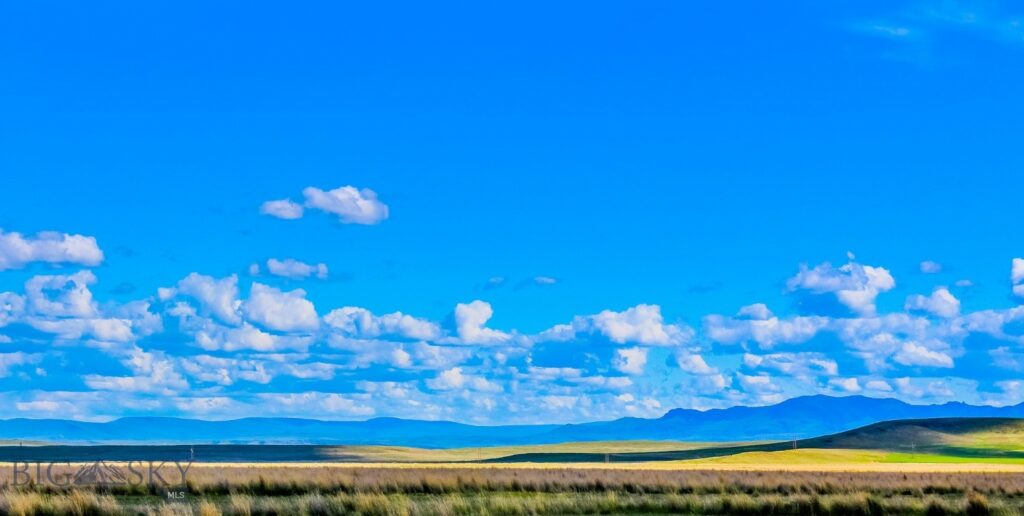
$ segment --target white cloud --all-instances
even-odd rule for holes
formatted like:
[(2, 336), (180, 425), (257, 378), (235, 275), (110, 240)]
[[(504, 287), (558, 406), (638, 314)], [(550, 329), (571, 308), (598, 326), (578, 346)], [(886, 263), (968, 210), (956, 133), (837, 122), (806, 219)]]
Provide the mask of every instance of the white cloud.
[(97, 315), (97, 308), (88, 285), (96, 283), (96, 276), (90, 271), (81, 271), (72, 275), (58, 275), (36, 276), (28, 280), (25, 285), (25, 294), (32, 312), (42, 315), (54, 317), (92, 317)]
[(862, 389), (857, 378), (853, 377), (848, 378), (834, 378), (829, 380), (829, 385), (830, 385), (843, 391), (851, 393), (860, 392)]
[(336, 365), (319, 362), (301, 362), (309, 355), (301, 354), (269, 354), (263, 355), (247, 356), (243, 358), (232, 358), (203, 355), (192, 356), (180, 360), (181, 368), (194, 378), (202, 382), (209, 382), (227, 386), (232, 385), (238, 381), (247, 381), (266, 385), (279, 376), (289, 376), (302, 379), (311, 379), (328, 380), (334, 377)]
[(302, 217), (304, 212), (303, 207), (299, 204), (288, 199), (267, 201), (262, 204), (260, 208), (260, 213), (282, 219), (291, 220), (297, 219)]
[(344, 307), (332, 311), (324, 317), (324, 321), (330, 326), (348, 336), (356, 338), (375, 338), (388, 335), (417, 340), (436, 340), (442, 335), (439, 325), (430, 321), (413, 317), (399, 312), (376, 316), (366, 309), (357, 307)]
[(232, 398), (224, 396), (198, 396), (194, 397), (174, 398), (174, 406), (187, 414), (196, 414), (200, 415), (215, 414), (223, 414), (238, 403)]
[(286, 332), (299, 332), (316, 330), (319, 326), (319, 320), (313, 304), (305, 298), (305, 290), (299, 289), (288, 292), (283, 292), (275, 288), (258, 283), (253, 283), (249, 298), (244, 302), (243, 309), (248, 319), (269, 329)]
[(0, 292), (0, 327), (4, 327), (20, 319), (24, 313), (25, 307), (25, 298), (12, 292)]
[(940, 273), (943, 269), (942, 265), (934, 261), (930, 260), (925, 260), (920, 263), (919, 269), (922, 273), (929, 274), (935, 274)]
[(838, 372), (838, 363), (821, 353), (808, 352), (800, 353), (775, 353), (763, 355), (758, 355), (747, 353), (743, 355), (743, 364), (747, 367), (753, 369), (764, 369), (773, 370), (789, 376), (805, 377), (828, 376), (836, 376)]
[(692, 330), (679, 325), (665, 324), (662, 316), (660, 306), (641, 304), (621, 312), (606, 310), (588, 318), (579, 318), (573, 323), (577, 331), (584, 329), (594, 329), (616, 343), (633, 343), (647, 345), (675, 345), (684, 343), (692, 337)]
[(334, 393), (314, 392), (298, 393), (263, 393), (256, 395), (261, 402), (260, 407), (269, 413), (298, 415), (304, 417), (308, 417), (323, 414), (330, 416), (336, 415), (364, 417), (375, 414), (375, 409), (355, 399)]
[(239, 299), (238, 278), (236, 274), (216, 281), (213, 277), (192, 273), (179, 282), (176, 288), (166, 289), (160, 289), (158, 293), (161, 300), (167, 300), (179, 294), (193, 298), (200, 302), (202, 310), (212, 314), (224, 322), (231, 324), (241, 324), (241, 318), (238, 312), (241, 303)]
[(457, 334), (461, 341), (468, 344), (488, 344), (508, 341), (512, 337), (507, 333), (484, 327), (486, 323), (493, 315), (493, 309), (489, 303), (480, 300), (476, 300), (467, 304), (457, 304), (454, 314)]
[(781, 319), (774, 317), (765, 320), (751, 319), (737, 319), (724, 317), (720, 315), (709, 315), (704, 318), (704, 332), (713, 341), (725, 344), (733, 344), (742, 342), (753, 341), (763, 348), (768, 349), (780, 343), (795, 344), (804, 342), (812, 338), (820, 331), (828, 327), (830, 321), (827, 317), (815, 316), (799, 316), (787, 319)]
[(28, 353), (20, 352), (0, 353), (0, 377), (5, 377), (9, 376), (11, 369), (19, 366), (39, 363), (42, 359), (44, 355), (41, 353)]
[(780, 390), (778, 386), (772, 381), (772, 377), (768, 375), (747, 375), (740, 373), (735, 373), (741, 387), (745, 391), (762, 392), (760, 391), (775, 392)]
[(623, 373), (634, 375), (642, 374), (647, 362), (647, 348), (634, 347), (632, 348), (622, 348), (616, 350), (612, 365), (617, 370)]
[(1014, 295), (1020, 297), (1024, 297), (1024, 259), (1020, 258), (1015, 258), (1012, 260), (1011, 275), (1011, 284), (1013, 285), (1012, 290)]
[(534, 278), (534, 283), (538, 285), (555, 285), (558, 281), (556, 278), (544, 276), (538, 276)]
[(946, 287), (937, 287), (930, 296), (914, 295), (908, 297), (905, 304), (905, 309), (909, 311), (923, 311), (940, 317), (949, 318), (956, 317), (960, 311), (960, 302)]
[(863, 265), (852, 262), (837, 268), (826, 262), (810, 269), (805, 265), (801, 265), (799, 273), (787, 281), (787, 289), (792, 292), (799, 291), (806, 291), (816, 294), (832, 293), (839, 302), (860, 315), (873, 315), (876, 311), (875, 300), (879, 294), (890, 290), (895, 287), (895, 281), (887, 269)]
[(682, 370), (695, 375), (704, 376), (717, 374), (718, 370), (709, 366), (701, 356), (696, 354), (681, 354), (676, 355), (677, 363)]
[(108, 391), (124, 391), (134, 393), (152, 393), (168, 396), (180, 392), (188, 390), (189, 384), (180, 374), (177, 370), (174, 360), (167, 358), (163, 353), (151, 352), (146, 352), (140, 349), (133, 349), (122, 359), (122, 363), (132, 371), (133, 376), (119, 376), (87, 375), (83, 376), (83, 381), (92, 389)]
[(436, 390), (453, 390), (466, 388), (471, 390), (485, 392), (499, 392), (502, 390), (500, 386), (493, 382), (478, 376), (470, 375), (463, 373), (462, 367), (456, 367), (440, 372), (435, 378), (426, 380), (426, 383), (429, 388)]
[(271, 258), (266, 263), (267, 269), (270, 274), (293, 279), (303, 279), (311, 276), (315, 276), (320, 279), (326, 279), (328, 275), (328, 269), (325, 263), (313, 264), (309, 264), (289, 258), (283, 260), (279, 260)]
[(243, 350), (250, 350), (262, 352), (273, 352), (285, 350), (305, 351), (312, 342), (312, 337), (305, 335), (277, 335), (265, 332), (246, 321), (238, 326), (226, 326), (218, 323), (211, 319), (199, 316), (185, 306), (177, 305), (167, 312), (171, 315), (178, 317), (180, 329), (184, 335), (191, 336), (197, 346), (209, 351), (224, 351), (231, 352)]
[(773, 315), (766, 305), (762, 303), (757, 303), (741, 307), (737, 314), (739, 317), (758, 320), (765, 320), (770, 319)]
[(939, 351), (932, 350), (920, 344), (913, 342), (906, 342), (894, 356), (893, 359), (898, 363), (909, 366), (923, 366), (949, 368), (954, 366), (953, 359), (948, 355)]
[(306, 207), (318, 209), (338, 216), (341, 222), (347, 224), (360, 224), (369, 225), (376, 224), (388, 218), (389, 212), (388, 206), (378, 200), (377, 195), (372, 189), (358, 189), (352, 186), (343, 186), (332, 190), (326, 191), (313, 187), (308, 187), (303, 190)]
[(27, 237), (17, 232), (6, 233), (0, 228), (0, 271), (21, 268), (32, 262), (61, 263), (72, 263), (87, 266), (96, 266), (103, 262), (104, 256), (94, 237), (54, 232), (41, 232), (32, 237)]
[(883, 380), (871, 380), (866, 383), (865, 386), (866, 389), (871, 391), (886, 392), (892, 392), (893, 389), (889, 383)]
[(974, 286), (974, 285), (973, 281), (966, 279), (962, 279), (957, 281), (953, 284), (957, 287), (964, 288), (968, 288)]

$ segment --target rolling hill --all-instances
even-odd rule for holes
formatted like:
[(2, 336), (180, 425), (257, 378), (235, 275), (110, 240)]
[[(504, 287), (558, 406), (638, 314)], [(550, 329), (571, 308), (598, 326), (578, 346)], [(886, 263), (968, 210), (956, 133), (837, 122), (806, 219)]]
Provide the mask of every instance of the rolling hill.
[[(876, 454), (870, 456), (892, 461), (935, 460), (1024, 460), (1024, 419), (1002, 418), (937, 418), (888, 421), (873, 424), (847, 431), (814, 438), (759, 444), (732, 445), (664, 451), (626, 453), (527, 453), (491, 459), (495, 462), (619, 462), (712, 459), (748, 454), (779, 453), (797, 455), (789, 452), (805, 450), (853, 450), (867, 452), (885, 452), (884, 456)], [(850, 457), (849, 453), (832, 455)]]

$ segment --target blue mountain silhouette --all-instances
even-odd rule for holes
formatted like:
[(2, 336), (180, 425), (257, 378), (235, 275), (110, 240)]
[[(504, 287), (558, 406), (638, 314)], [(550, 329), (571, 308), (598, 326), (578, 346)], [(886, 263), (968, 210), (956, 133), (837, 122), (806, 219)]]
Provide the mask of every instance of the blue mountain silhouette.
[(574, 441), (653, 439), (659, 440), (707, 441), (785, 440), (806, 438), (839, 432), (882, 421), (947, 417), (1024, 417), (1024, 404), (1004, 407), (976, 406), (955, 402), (938, 405), (915, 405), (892, 399), (882, 399), (859, 396), (835, 397), (821, 395), (795, 398), (771, 406), (751, 407), (741, 406), (703, 411), (676, 408), (656, 419), (630, 418), (580, 424), (479, 426), (446, 421), (427, 421), (390, 418), (377, 418), (364, 421), (327, 421), (291, 418), (252, 418), (218, 421), (157, 417), (127, 417), (108, 422), (87, 422), (53, 419), (0, 419), (0, 439), (18, 441), (41, 441), (66, 444), (165, 444), (169, 443), (390, 445), (438, 448), (552, 443)]

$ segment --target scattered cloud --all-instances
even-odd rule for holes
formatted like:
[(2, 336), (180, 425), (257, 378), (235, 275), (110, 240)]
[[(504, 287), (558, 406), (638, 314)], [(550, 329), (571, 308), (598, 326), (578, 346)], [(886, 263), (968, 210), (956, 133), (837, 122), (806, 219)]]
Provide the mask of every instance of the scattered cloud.
[(324, 317), (324, 321), (332, 328), (349, 337), (356, 338), (378, 338), (384, 336), (393, 336), (407, 339), (431, 341), (440, 339), (442, 333), (439, 325), (426, 319), (417, 318), (398, 312), (376, 316), (366, 309), (355, 307), (345, 307), (331, 311)]
[(948, 354), (938, 351), (932, 350), (921, 344), (913, 342), (908, 342), (903, 344), (900, 350), (895, 354), (894, 359), (898, 363), (909, 366), (920, 366), (950, 368), (954, 365), (953, 360)]
[(367, 188), (360, 189), (353, 186), (343, 186), (330, 190), (325, 190), (310, 186), (303, 190), (304, 203), (300, 204), (289, 199), (265, 201), (260, 208), (260, 213), (282, 219), (293, 220), (302, 218), (307, 209), (317, 210), (336, 216), (342, 224), (376, 225), (389, 217), (389, 207), (378, 199), (376, 192)]
[(960, 302), (946, 287), (939, 287), (934, 290), (930, 296), (917, 295), (913, 295), (907, 298), (905, 305), (905, 309), (909, 311), (923, 311), (941, 317), (949, 318), (956, 317), (960, 312)]
[(1024, 297), (1024, 259), (1020, 258), (1015, 258), (1012, 260), (1011, 273), (1011, 279), (1012, 291), (1015, 296)]
[(537, 285), (545, 286), (548, 285), (555, 285), (558, 281), (556, 278), (544, 276), (538, 276), (533, 278), (533, 282)]
[(376, 224), (388, 218), (389, 214), (389, 207), (378, 200), (377, 195), (374, 191), (366, 188), (361, 189), (351, 186), (344, 186), (331, 190), (325, 191), (315, 187), (307, 187), (303, 191), (306, 200), (304, 205), (308, 208), (317, 209), (337, 216), (340, 222), (347, 224), (356, 224), (371, 225)]
[(512, 337), (508, 333), (484, 327), (487, 322), (493, 315), (493, 309), (489, 303), (480, 300), (476, 300), (466, 304), (459, 303), (455, 309), (454, 316), (458, 338), (465, 344), (490, 344), (508, 341)]
[(623, 373), (634, 375), (639, 375), (643, 373), (647, 360), (648, 349), (639, 347), (624, 348), (615, 350), (615, 357), (612, 364), (615, 369)]
[(288, 199), (267, 201), (262, 204), (260, 208), (260, 213), (274, 217), (287, 220), (292, 220), (301, 218), (304, 213), (304, 208), (299, 204)]
[(314, 276), (319, 279), (326, 279), (328, 275), (328, 267), (323, 263), (315, 264), (309, 264), (289, 258), (282, 260), (271, 258), (266, 263), (267, 271), (272, 275), (294, 279), (302, 279)]
[(927, 274), (937, 274), (942, 272), (943, 268), (941, 264), (937, 262), (930, 260), (925, 260), (920, 263), (919, 268), (920, 272)]
[(859, 264), (853, 261), (837, 268), (826, 262), (812, 268), (802, 265), (798, 273), (787, 281), (787, 289), (791, 292), (807, 293), (815, 295), (834, 295), (837, 301), (855, 313), (862, 315), (872, 315), (876, 312), (875, 300), (880, 293), (887, 292), (895, 287), (895, 280), (887, 269)]
[(319, 326), (319, 319), (313, 304), (305, 298), (306, 292), (301, 289), (285, 292), (269, 286), (254, 282), (249, 297), (241, 307), (249, 320), (271, 330), (288, 332), (303, 331), (315, 331)]
[(0, 228), (0, 271), (12, 269), (20, 269), (33, 262), (41, 262), (53, 264), (74, 264), (86, 266), (96, 266), (102, 263), (104, 256), (94, 237), (56, 232), (41, 232), (32, 237), (16, 232), (6, 232)]

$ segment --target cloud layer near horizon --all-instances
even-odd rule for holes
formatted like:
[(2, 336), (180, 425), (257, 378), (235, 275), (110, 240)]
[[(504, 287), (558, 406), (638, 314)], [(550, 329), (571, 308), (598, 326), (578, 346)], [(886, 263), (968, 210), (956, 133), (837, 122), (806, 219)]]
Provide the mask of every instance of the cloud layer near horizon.
[[(908, 296), (903, 311), (878, 313), (876, 301), (897, 283), (888, 269), (851, 260), (844, 265), (803, 265), (784, 283), (794, 305), (783, 317), (761, 302), (740, 307), (734, 315), (705, 314), (696, 327), (665, 319), (660, 305), (645, 304), (580, 315), (535, 334), (490, 326), (495, 307), (480, 299), (457, 304), (447, 319), (437, 321), (400, 312), (377, 314), (358, 306), (316, 307), (303, 289), (274, 283), (327, 277), (326, 266), (272, 258), (266, 265), (271, 278), (247, 280), (193, 273), (142, 299), (126, 303), (99, 303), (91, 290), (100, 279), (89, 269), (32, 276), (21, 291), (0, 293), (0, 371), (9, 387), (0, 394), (0, 405), (21, 416), (98, 419), (144, 413), (220, 418), (253, 415), (282, 415), (339, 419), (391, 416), (483, 422), (562, 422), (612, 418), (625, 415), (656, 416), (673, 407), (703, 408), (776, 402), (792, 396), (822, 393), (891, 396), (914, 402), (962, 401), (1006, 405), (1024, 400), (1024, 387), (1018, 378), (1024, 368), (1023, 306), (963, 313), (954, 287), (936, 286), (932, 292)], [(103, 258), (94, 238), (50, 233), (28, 238), (16, 233), (1, 233), (0, 263), (23, 268), (32, 262), (97, 265)], [(1010, 290), (1024, 282), (1024, 259), (1010, 264)]]

